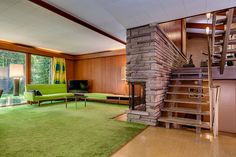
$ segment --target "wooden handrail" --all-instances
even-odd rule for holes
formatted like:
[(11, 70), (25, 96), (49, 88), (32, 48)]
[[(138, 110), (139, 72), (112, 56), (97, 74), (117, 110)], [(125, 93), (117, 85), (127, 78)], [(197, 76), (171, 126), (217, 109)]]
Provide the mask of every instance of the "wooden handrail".
[(212, 48), (214, 48), (210, 46), (210, 38), (208, 34), (207, 38), (208, 42), (208, 75), (209, 87), (212, 87), (213, 86), (212, 77), (212, 56), (211, 58), (212, 54)]

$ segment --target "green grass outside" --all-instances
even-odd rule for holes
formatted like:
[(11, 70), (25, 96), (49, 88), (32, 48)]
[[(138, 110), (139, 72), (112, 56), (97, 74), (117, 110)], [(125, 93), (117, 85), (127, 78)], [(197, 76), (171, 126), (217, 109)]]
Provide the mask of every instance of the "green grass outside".
[(39, 107), (36, 105), (27, 105), (12, 107), (0, 108), (0, 156), (3, 157), (107, 157), (126, 143), (145, 128), (145, 125), (117, 121), (110, 118), (124, 112), (127, 108), (127, 106), (90, 102), (87, 103), (87, 107), (85, 109), (83, 102), (78, 103), (78, 109), (75, 108), (75, 104), (71, 102), (68, 105), (68, 109), (65, 108), (65, 104), (61, 103), (49, 105), (43, 105)]

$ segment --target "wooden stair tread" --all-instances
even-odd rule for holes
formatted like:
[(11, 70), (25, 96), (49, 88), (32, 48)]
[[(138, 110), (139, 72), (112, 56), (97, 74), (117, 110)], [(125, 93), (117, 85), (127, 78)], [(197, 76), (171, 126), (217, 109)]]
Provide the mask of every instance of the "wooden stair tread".
[(224, 19), (220, 19), (216, 20), (216, 24), (219, 24), (217, 25), (221, 24), (225, 24), (227, 20), (227, 18), (222, 18)]
[(226, 53), (236, 53), (236, 49), (230, 49), (226, 51), (228, 52)]
[[(236, 49), (228, 49), (226, 53), (236, 53)], [(222, 53), (222, 51), (218, 52), (216, 53), (216, 52), (212, 55), (216, 54), (219, 54), (221, 55)]]
[(175, 87), (188, 88), (208, 88), (208, 86), (194, 85), (188, 84), (190, 85), (185, 84), (181, 84), (179, 85), (168, 85), (168, 87)]
[(196, 100), (182, 99), (165, 99), (164, 102), (175, 103), (191, 104), (208, 105), (209, 105), (209, 103), (205, 101), (201, 101), (201, 102), (197, 100), (196, 102)]
[(220, 36), (222, 36), (226, 33), (224, 32), (226, 31), (223, 30), (215, 32), (215, 37)]
[(163, 122), (178, 124), (182, 125), (191, 126), (204, 128), (209, 129), (210, 127), (210, 126), (209, 122), (200, 122), (196, 120), (192, 119), (183, 118), (175, 117), (160, 117), (158, 120), (158, 121)]
[(232, 28), (231, 30), (230, 28), (230, 34), (233, 35), (231, 34), (236, 34), (236, 28)]
[(236, 44), (236, 39), (232, 39), (228, 41), (228, 44), (232, 45)]
[(220, 41), (218, 42), (213, 43), (216, 45), (223, 45), (223, 41)]
[(208, 73), (206, 72), (198, 73), (200, 72), (174, 72), (170, 74), (175, 75), (198, 75), (200, 74), (204, 75), (208, 75)]
[(210, 114), (209, 111), (199, 111), (195, 109), (190, 108), (178, 107), (167, 107), (160, 110), (169, 112), (184, 113), (189, 114), (204, 115), (208, 115)]
[(174, 70), (173, 72), (177, 70), (177, 71), (182, 70), (208, 70), (208, 68), (204, 67), (181, 67), (179, 68)]
[(209, 94), (200, 93), (196, 93), (184, 92), (167, 92), (167, 94), (172, 95), (192, 95), (205, 96), (209, 96)]
[(173, 78), (169, 80), (176, 81), (208, 81), (208, 79), (204, 79), (200, 78), (201, 79), (197, 78)]
[(236, 61), (236, 58), (226, 58), (225, 61)]
[[(219, 31), (215, 32), (215, 37), (222, 37), (225, 33), (225, 31)], [(234, 29), (230, 29), (230, 33), (231, 35), (236, 34), (236, 28), (232, 28)]]
[[(220, 19), (216, 20), (216, 25), (222, 25), (226, 24), (227, 20), (227, 18), (223, 18), (225, 19)], [(232, 22), (233, 23), (235, 23), (236, 21), (236, 17), (233, 17)]]

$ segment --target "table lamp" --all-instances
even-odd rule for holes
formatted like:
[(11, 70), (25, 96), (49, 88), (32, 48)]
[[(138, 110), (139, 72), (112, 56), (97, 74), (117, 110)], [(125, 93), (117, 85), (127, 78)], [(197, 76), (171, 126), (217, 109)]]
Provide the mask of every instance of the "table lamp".
[(23, 64), (10, 64), (10, 69), (9, 67), (10, 74), (10, 78), (11, 76), (14, 80), (13, 93), (14, 96), (19, 96), (19, 84), (20, 78), (24, 76), (24, 68)]

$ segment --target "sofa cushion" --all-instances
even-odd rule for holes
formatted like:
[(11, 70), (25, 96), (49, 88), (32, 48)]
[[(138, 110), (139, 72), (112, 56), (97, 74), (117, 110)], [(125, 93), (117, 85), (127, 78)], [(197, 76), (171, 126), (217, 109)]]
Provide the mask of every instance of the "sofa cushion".
[(74, 94), (72, 93), (56, 93), (54, 94), (47, 94), (40, 96), (35, 96), (35, 100), (37, 101), (48, 100), (60, 99), (64, 99), (66, 97), (74, 96)]

